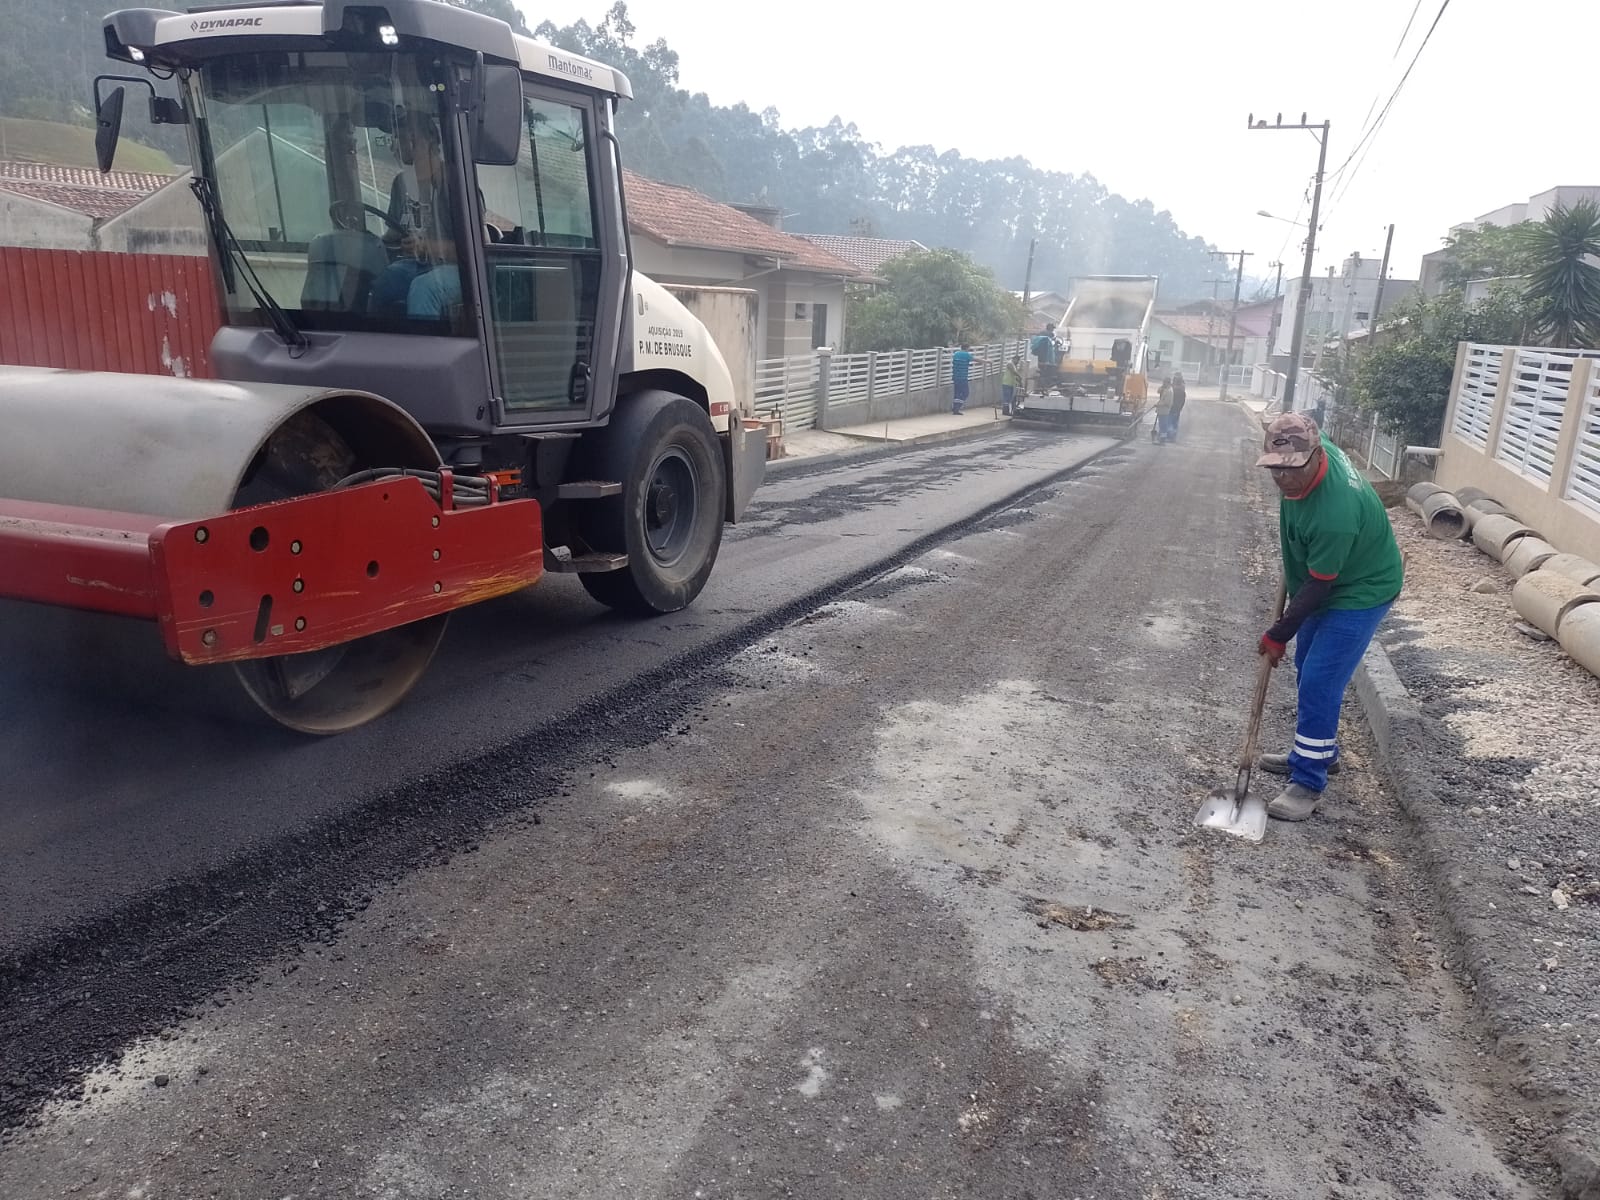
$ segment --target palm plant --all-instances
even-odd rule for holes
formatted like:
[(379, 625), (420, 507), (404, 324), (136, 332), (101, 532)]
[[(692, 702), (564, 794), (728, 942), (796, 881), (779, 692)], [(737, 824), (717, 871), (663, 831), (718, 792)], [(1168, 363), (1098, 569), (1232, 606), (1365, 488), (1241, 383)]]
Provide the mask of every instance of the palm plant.
[(1600, 253), (1600, 206), (1588, 198), (1569, 206), (1557, 202), (1542, 222), (1530, 225), (1524, 235), (1531, 266), (1524, 293), (1537, 334), (1553, 346), (1592, 347), (1600, 343)]

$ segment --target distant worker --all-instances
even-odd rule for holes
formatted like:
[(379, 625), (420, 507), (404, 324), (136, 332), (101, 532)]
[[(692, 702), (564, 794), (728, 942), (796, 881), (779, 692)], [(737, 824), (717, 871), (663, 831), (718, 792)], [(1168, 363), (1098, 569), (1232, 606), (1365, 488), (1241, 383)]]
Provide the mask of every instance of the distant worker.
[(1038, 365), (1041, 391), (1047, 393), (1055, 386), (1057, 375), (1057, 367), (1059, 356), (1059, 347), (1055, 337), (1055, 324), (1047, 321), (1042, 332), (1034, 336), (1030, 344), (1030, 350)]
[(1170, 380), (1160, 386), (1154, 408), (1155, 419), (1151, 433), (1151, 441), (1156, 444), (1163, 444), (1169, 440), (1170, 427), (1172, 418), (1173, 392), (1172, 384)]
[(1169, 386), (1171, 390), (1171, 408), (1169, 420), (1169, 427), (1170, 439), (1175, 441), (1177, 436), (1180, 417), (1186, 401), (1186, 393), (1185, 382), (1181, 372), (1174, 372), (1169, 381)]
[(1280, 493), (1279, 522), (1283, 573), (1290, 599), (1282, 618), (1260, 637), (1258, 649), (1276, 666), (1294, 639), (1298, 697), (1296, 736), (1291, 753), (1261, 756), (1261, 770), (1290, 776), (1290, 784), (1268, 806), (1269, 816), (1299, 822), (1313, 815), (1339, 759), (1338, 734), (1343, 696), (1377, 629), (1401, 591), (1404, 566), (1385, 507), (1372, 486), (1304, 412), (1276, 416), (1265, 430), (1263, 452), (1256, 464), (1269, 470)]
[(952, 412), (960, 416), (964, 411), (964, 406), (970, 394), (970, 370), (974, 357), (967, 343), (963, 343), (952, 357), (952, 369), (953, 397)]
[(1017, 389), (1021, 385), (1022, 373), (1022, 355), (1017, 354), (1003, 367), (1001, 378), (1001, 394), (1002, 414), (1011, 415), (1013, 411)]

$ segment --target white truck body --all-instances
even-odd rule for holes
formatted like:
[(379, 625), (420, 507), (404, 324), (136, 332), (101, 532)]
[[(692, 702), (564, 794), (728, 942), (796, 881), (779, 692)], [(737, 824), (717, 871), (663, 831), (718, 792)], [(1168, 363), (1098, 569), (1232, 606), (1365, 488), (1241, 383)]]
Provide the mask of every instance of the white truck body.
[[(1078, 375), (1103, 377), (1112, 363), (1114, 342), (1126, 339), (1132, 348), (1127, 376), (1143, 378), (1146, 370), (1149, 330), (1157, 297), (1158, 277), (1143, 275), (1099, 275), (1074, 278), (1069, 287), (1069, 304), (1056, 330), (1057, 337), (1063, 344), (1059, 367), (1063, 381)], [(1027, 409), (1038, 411), (1116, 414), (1124, 410), (1124, 396), (1091, 389), (1088, 395), (1064, 396), (1055, 392), (1027, 397)]]
[(1156, 300), (1158, 281), (1156, 276), (1107, 276), (1083, 276), (1072, 280), (1069, 291), (1069, 304), (1058, 331), (1070, 342), (1062, 358), (1067, 361), (1106, 361), (1110, 359), (1113, 342), (1118, 339), (1128, 339), (1134, 350), (1129, 372), (1140, 375), (1144, 369), (1148, 334)]

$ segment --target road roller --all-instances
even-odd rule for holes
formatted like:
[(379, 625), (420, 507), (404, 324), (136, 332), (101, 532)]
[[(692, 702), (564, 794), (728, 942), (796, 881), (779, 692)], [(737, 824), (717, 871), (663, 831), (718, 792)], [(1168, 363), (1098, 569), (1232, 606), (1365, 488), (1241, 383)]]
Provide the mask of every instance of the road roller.
[(0, 367), (0, 597), (153, 621), (167, 653), (183, 663), (231, 670), (247, 698), (272, 721), (307, 734), (338, 734), (375, 719), (401, 701), (429, 666), (452, 610), (531, 586), (547, 571), (574, 573), (600, 603), (643, 618), (685, 608), (711, 575), (726, 523), (738, 522), (765, 472), (765, 436), (736, 398), (730, 369), (707, 330), (673, 295), (634, 269), (615, 111), (632, 93), (622, 72), (519, 35), (504, 22), (433, 0), (288, 2), (188, 10), (127, 9), (104, 18), (105, 51), (123, 72), (94, 80), (99, 165), (111, 168), (129, 92), (148, 101), (151, 121), (185, 126), (223, 312), (211, 352), (218, 380)]

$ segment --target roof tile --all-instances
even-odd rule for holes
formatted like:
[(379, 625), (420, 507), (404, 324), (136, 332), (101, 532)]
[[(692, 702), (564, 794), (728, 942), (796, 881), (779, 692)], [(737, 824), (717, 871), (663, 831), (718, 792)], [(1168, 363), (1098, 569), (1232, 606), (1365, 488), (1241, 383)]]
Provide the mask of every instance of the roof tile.
[(777, 258), (785, 268), (854, 279), (863, 276), (859, 267), (799, 237), (781, 232), (728, 205), (713, 200), (686, 186), (663, 183), (626, 171), (628, 215), (631, 228), (668, 246), (701, 248)]
[(96, 169), (41, 163), (0, 160), (0, 190), (53, 205), (97, 219), (105, 219), (118, 215), (171, 180), (172, 176), (154, 173), (115, 171), (103, 175)]
[(864, 272), (875, 273), (887, 262), (911, 252), (926, 250), (925, 246), (913, 240), (822, 234), (807, 234), (801, 236), (828, 252), (853, 264)]

